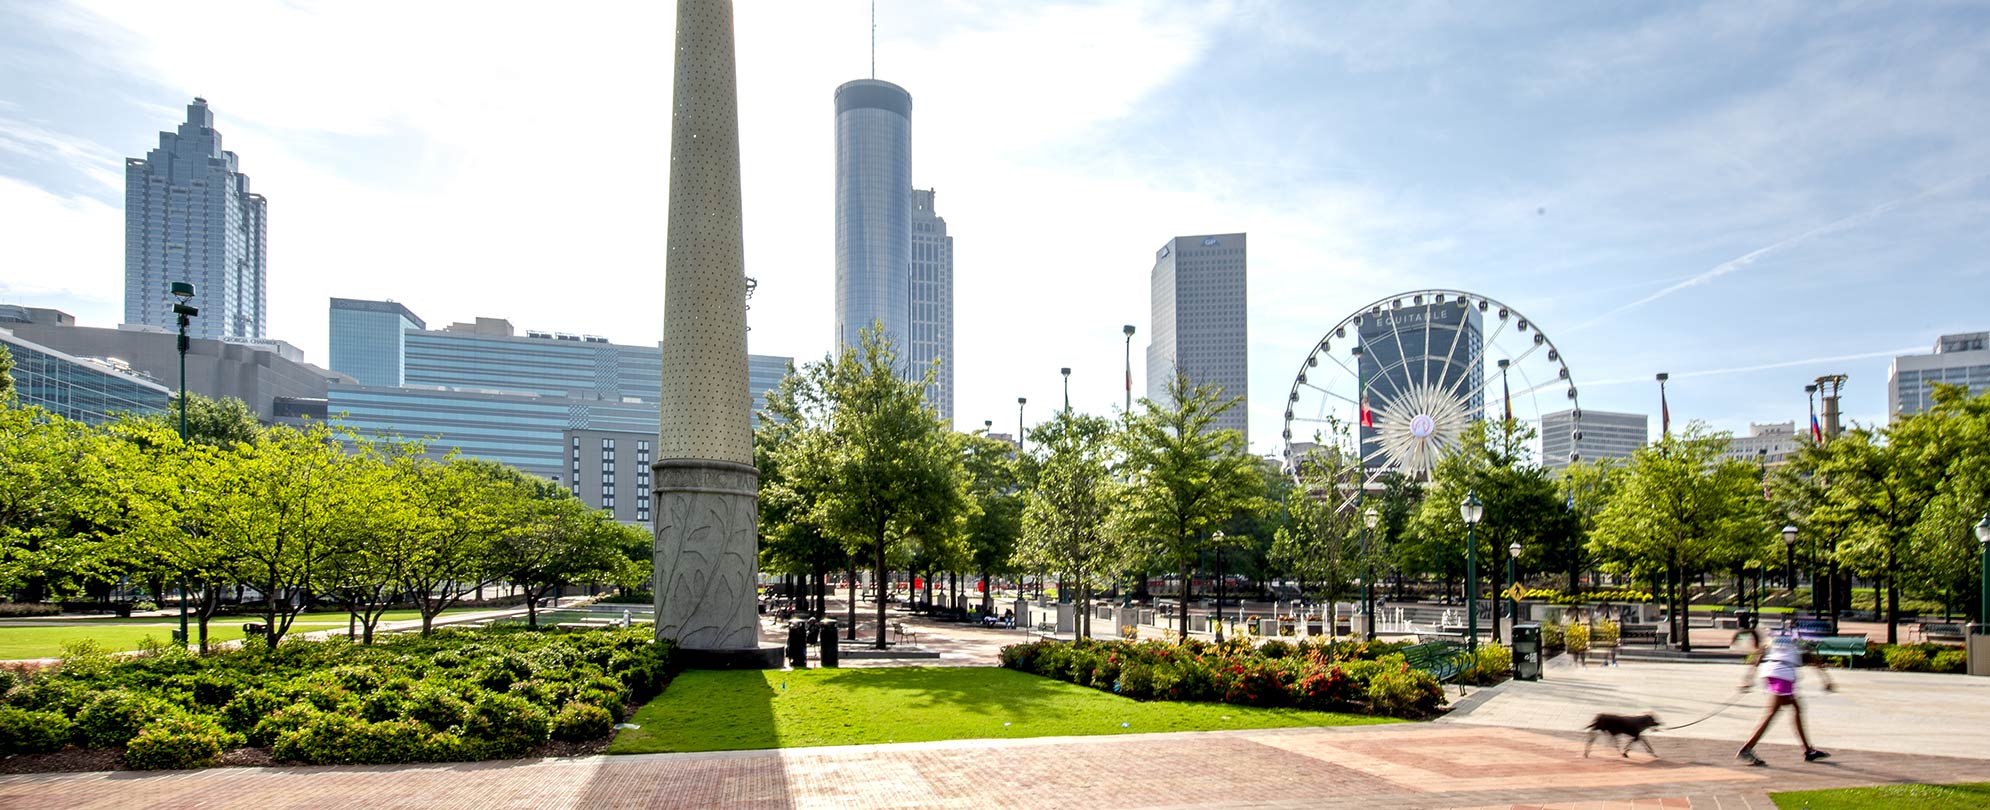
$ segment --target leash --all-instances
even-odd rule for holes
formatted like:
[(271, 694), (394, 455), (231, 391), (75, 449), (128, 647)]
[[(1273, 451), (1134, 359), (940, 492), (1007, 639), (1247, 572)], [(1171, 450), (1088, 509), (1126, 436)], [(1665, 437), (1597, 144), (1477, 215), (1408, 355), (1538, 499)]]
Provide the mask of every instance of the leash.
[(1676, 725), (1660, 726), (1667, 730), (1674, 730), (1692, 726), (1710, 719), (1723, 711), (1736, 705), (1744, 694), (1744, 690), (1738, 688), (1728, 702), (1718, 707), (1706, 715), (1687, 723)]

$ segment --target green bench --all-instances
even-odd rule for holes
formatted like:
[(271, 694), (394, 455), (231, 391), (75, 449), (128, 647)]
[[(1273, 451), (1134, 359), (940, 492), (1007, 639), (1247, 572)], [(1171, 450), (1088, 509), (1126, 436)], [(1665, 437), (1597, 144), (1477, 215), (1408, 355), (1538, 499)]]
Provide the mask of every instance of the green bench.
[(1867, 653), (1867, 640), (1864, 635), (1858, 636), (1830, 636), (1811, 639), (1806, 642), (1812, 654), (1822, 657), (1838, 657), (1846, 659), (1845, 663), (1849, 665), (1852, 660)]
[(1469, 666), (1470, 660), (1462, 645), (1453, 642), (1437, 640), (1415, 644), (1402, 650), (1406, 662), (1411, 668), (1428, 673), (1441, 682), (1455, 678)]

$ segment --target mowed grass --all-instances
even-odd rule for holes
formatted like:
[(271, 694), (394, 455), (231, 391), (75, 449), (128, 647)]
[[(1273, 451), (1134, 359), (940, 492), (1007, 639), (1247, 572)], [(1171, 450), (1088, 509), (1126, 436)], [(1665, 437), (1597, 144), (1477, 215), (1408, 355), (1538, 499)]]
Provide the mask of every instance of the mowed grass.
[(689, 671), (678, 676), (663, 694), (639, 710), (630, 721), (642, 727), (620, 731), (608, 749), (611, 754), (737, 750), (989, 738), (1014, 738), (1366, 724), (1398, 721), (1359, 715), (1201, 703), (1142, 702), (1038, 676), (988, 666), (793, 670), (789, 671)]
[[(22, 620), (0, 626), (0, 660), (51, 658), (59, 656), (64, 645), (83, 640), (93, 640), (109, 652), (139, 650), (149, 638), (168, 644), (178, 623), (176, 618), (110, 618), (79, 618), (75, 620)], [(300, 615), (290, 628), (293, 633), (347, 628), (347, 619), (343, 613), (312, 612)], [(250, 616), (217, 617), (209, 623), (209, 642), (216, 643), (242, 639), (242, 624), (261, 620)], [(402, 621), (419, 619), (419, 612), (409, 611), (390, 611), (383, 615), (383, 621)], [(189, 633), (193, 640), (198, 640), (198, 625), (190, 620)], [(443, 616), (466, 611), (444, 611)]]
[(1919, 810), (1977, 810), (1990, 806), (1990, 783), (1968, 783), (1949, 785), (1888, 785), (1871, 787), (1773, 793), (1770, 797), (1778, 808), (1785, 810)]

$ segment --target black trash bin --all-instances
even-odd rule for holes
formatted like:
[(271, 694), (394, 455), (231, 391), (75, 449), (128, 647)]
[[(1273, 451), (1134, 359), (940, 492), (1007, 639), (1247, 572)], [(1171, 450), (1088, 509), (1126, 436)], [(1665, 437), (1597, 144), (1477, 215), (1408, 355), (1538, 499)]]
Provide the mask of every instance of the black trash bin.
[(1741, 630), (1752, 630), (1758, 627), (1759, 617), (1755, 610), (1743, 608), (1735, 611), (1735, 615), (1737, 622), (1737, 628)]
[(1512, 626), (1512, 663), (1515, 680), (1535, 681), (1540, 679), (1542, 672), (1542, 655), (1541, 626), (1536, 623), (1523, 623)]
[(835, 668), (839, 667), (837, 623), (834, 619), (826, 619), (821, 622), (819, 640), (820, 645), (819, 658), (821, 666), (827, 668)]
[(795, 669), (802, 669), (807, 668), (807, 628), (804, 623), (797, 622), (789, 625), (786, 645), (790, 666)]

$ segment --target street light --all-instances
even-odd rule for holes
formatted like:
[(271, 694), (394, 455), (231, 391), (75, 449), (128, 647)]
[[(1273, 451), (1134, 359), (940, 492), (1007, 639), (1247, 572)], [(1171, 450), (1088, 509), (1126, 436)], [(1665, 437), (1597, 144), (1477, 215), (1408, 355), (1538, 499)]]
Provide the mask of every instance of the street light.
[(1224, 589), (1222, 559), (1222, 543), (1226, 535), (1220, 528), (1211, 535), (1212, 544), (1214, 548), (1217, 585), (1217, 596), (1216, 603), (1212, 616), (1215, 623), (1215, 640), (1219, 645), (1224, 641), (1221, 622), (1222, 616), (1222, 603), (1224, 599)]
[(1063, 380), (1064, 410), (1067, 415), (1070, 411), (1069, 394), (1069, 380), (1071, 372), (1071, 367), (1062, 367), (1060, 370)]
[(1507, 564), (1507, 583), (1508, 611), (1510, 626), (1517, 626), (1518, 620), (1517, 597), (1517, 578), (1516, 569), (1517, 559), (1522, 552), (1523, 548), (1519, 541), (1515, 541), (1508, 546), (1509, 557)]
[(1977, 634), (1990, 634), (1990, 514), (1986, 514), (1973, 528), (1980, 545), (1981, 570), (1980, 589), (1980, 609), (1977, 627)]
[(1018, 409), (1018, 427), (1017, 440), (1019, 453), (1025, 450), (1024, 417), (1024, 407), (1027, 402), (1027, 397), (1017, 397)]
[(1790, 590), (1793, 599), (1795, 582), (1794, 577), (1794, 547), (1798, 539), (1799, 529), (1793, 525), (1786, 525), (1781, 531), (1781, 535), (1786, 547), (1786, 585)]
[[(180, 300), (173, 307), (178, 327), (177, 348), (179, 363), (179, 435), (184, 445), (188, 438), (186, 379), (186, 358), (190, 345), (188, 330), (191, 318), (199, 315), (199, 309), (186, 303), (196, 294), (195, 286), (189, 282), (173, 282), (170, 286), (170, 293)], [(177, 642), (184, 646), (189, 639), (186, 582), (183, 574), (179, 583), (180, 617)]]
[(1460, 514), (1468, 529), (1465, 586), (1468, 636), (1467, 641), (1468, 652), (1476, 653), (1476, 554), (1475, 527), (1483, 518), (1484, 506), (1473, 491), (1468, 491), (1468, 495), (1460, 505)]
[(1375, 618), (1372, 597), (1373, 568), (1369, 545), (1369, 535), (1378, 525), (1380, 514), (1374, 507), (1368, 507), (1363, 514), (1364, 528), (1362, 539), (1362, 550), (1364, 565), (1361, 596), (1367, 624), (1366, 635), (1367, 640), (1372, 641), (1376, 638)]
[(1131, 340), (1136, 331), (1136, 327), (1131, 324), (1123, 325), (1123, 333), (1125, 337), (1125, 408), (1124, 412), (1130, 419), (1131, 403), (1131, 374), (1130, 351)]

